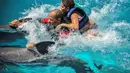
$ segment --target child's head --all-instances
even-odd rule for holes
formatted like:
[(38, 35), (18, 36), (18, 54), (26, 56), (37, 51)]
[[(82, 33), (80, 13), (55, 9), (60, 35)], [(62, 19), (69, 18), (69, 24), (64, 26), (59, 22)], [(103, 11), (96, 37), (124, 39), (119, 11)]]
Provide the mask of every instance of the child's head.
[(69, 11), (69, 10), (75, 6), (74, 0), (62, 0), (61, 5), (61, 10), (65, 12)]

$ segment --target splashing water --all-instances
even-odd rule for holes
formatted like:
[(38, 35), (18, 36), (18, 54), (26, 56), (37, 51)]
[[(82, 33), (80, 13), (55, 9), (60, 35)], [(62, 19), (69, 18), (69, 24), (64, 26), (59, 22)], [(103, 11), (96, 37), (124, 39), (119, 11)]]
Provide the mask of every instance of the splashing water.
[[(103, 73), (116, 73), (114, 72), (123, 73), (127, 73), (127, 71), (130, 71), (130, 48), (129, 50), (130, 44), (130, 19), (126, 16), (129, 16), (128, 12), (129, 14), (130, 8), (127, 6), (130, 6), (130, 1), (128, 0), (92, 0), (75, 0), (78, 5), (84, 9), (89, 17), (95, 21), (98, 26), (99, 24), (99, 33), (101, 36), (96, 37), (92, 39), (86, 39), (85, 36), (80, 35), (78, 34), (74, 35), (70, 35), (67, 39), (63, 39), (59, 40), (62, 41), (66, 43), (66, 45), (57, 49), (56, 45), (51, 47), (50, 48), (49, 50), (55, 54), (60, 54), (70, 56), (74, 56), (89, 63), (89, 64), (94, 71), (96, 72), (96, 71), (92, 64), (94, 62), (98, 63), (103, 65), (103, 69), (100, 71)], [(21, 30), (25, 30), (29, 32), (29, 35), (25, 37), (30, 41), (28, 42), (38, 42), (36, 43), (43, 41), (51, 40), (51, 37), (46, 30), (46, 27), (40, 23), (36, 21), (35, 20), (39, 18), (43, 18), (46, 17), (49, 12), (57, 7), (55, 6), (44, 4), (39, 7), (33, 7), (30, 9), (22, 13), (23, 15), (23, 17), (31, 17), (35, 21), (24, 23), (24, 28)], [(45, 69), (46, 72), (46, 68), (42, 68), (41, 66), (41, 69)], [(56, 41), (57, 43), (60, 41)], [(50, 70), (52, 70), (52, 71), (56, 68)], [(35, 69), (38, 70), (39, 68)], [(49, 73), (48, 70), (47, 73)]]

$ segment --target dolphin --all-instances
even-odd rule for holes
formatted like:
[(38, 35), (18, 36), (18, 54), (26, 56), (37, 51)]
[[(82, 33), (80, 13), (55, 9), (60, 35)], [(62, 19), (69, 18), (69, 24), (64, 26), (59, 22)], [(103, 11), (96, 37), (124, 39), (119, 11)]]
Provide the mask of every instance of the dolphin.
[[(2, 62), (1, 64), (3, 63), (13, 65), (19, 66), (17, 65), (21, 64), (19, 65), (32, 66), (32, 65), (39, 66), (50, 66), (48, 65), (53, 64), (59, 66), (63, 66), (70, 67), (74, 69), (76, 73), (93, 73), (93, 72), (90, 68), (88, 64), (88, 63), (85, 62), (77, 58), (70, 56), (60, 56), (62, 55), (55, 56), (47, 55), (48, 53), (48, 46), (50, 46), (56, 43), (53, 42), (51, 41), (45, 41), (47, 42), (43, 42), (36, 44), (36, 46), (32, 48), (36, 50), (31, 51), (25, 48), (11, 47), (0, 47), (0, 61)], [(101, 67), (102, 66), (97, 66), (95, 65), (99, 70)], [(39, 54), (40, 52), (40, 56), (35, 54)], [(1, 67), (2, 68), (5, 66)], [(38, 52), (35, 52), (36, 51)]]
[[(18, 39), (25, 39), (25, 34), (24, 34), (21, 32), (6, 32), (0, 31), (0, 37), (1, 35), (0, 40), (0, 42), (9, 42), (16, 41)], [(16, 38), (17, 38), (17, 39), (16, 40)]]
[[(36, 66), (34, 67), (38, 66), (36, 67), (40, 66), (44, 66), (55, 65), (59, 67), (70, 67), (75, 70), (76, 73), (89, 73), (87, 72), (92, 73), (94, 72), (90, 69), (90, 68), (87, 63), (79, 59), (73, 58), (75, 57), (65, 56), (58, 56), (56, 57), (52, 56), (54, 57), (47, 56), (42, 58), (32, 60), (30, 61), (23, 61), (25, 62), (21, 61), (22, 62), (18, 61), (14, 61), (16, 62), (5, 60), (7, 59), (1, 59), (0, 57), (0, 61), (5, 64), (9, 65), (13, 65), (17, 67), (18, 67), (19, 63), (20, 64), (19, 68), (22, 64), (22, 66), (31, 67), (32, 67)], [(30, 59), (29, 57), (28, 60)], [(4, 67), (3, 69), (5, 69)]]

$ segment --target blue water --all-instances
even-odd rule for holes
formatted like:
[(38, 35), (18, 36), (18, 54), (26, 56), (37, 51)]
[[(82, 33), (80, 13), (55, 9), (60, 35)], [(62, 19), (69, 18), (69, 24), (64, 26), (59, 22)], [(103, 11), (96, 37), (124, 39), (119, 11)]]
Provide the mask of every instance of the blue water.
[(1, 15), (0, 20), (0, 24), (7, 24), (11, 21), (20, 17), (21, 17), (21, 12), (23, 12), (27, 9), (28, 9), (37, 5), (46, 4), (50, 4), (55, 5), (55, 4), (60, 2), (60, 0), (54, 0), (50, 1), (44, 0), (29, 0), (31, 1), (25, 0), (18, 0), (20, 1), (16, 0), (1, 0), (0, 3), (0, 10), (1, 8), (0, 13), (0, 17)]
[[(129, 20), (130, 14), (130, 0), (79, 0), (75, 0), (78, 6), (82, 7), (86, 12), (88, 16), (96, 22), (99, 26), (99, 30), (100, 34), (104, 37), (99, 38), (101, 37), (91, 40), (87, 40), (83, 39), (83, 37), (76, 36), (72, 36), (71, 39), (67, 40), (68, 45), (62, 48), (62, 50), (54, 51), (57, 53), (61, 53), (68, 56), (73, 56), (82, 60), (88, 63), (91, 69), (98, 73), (98, 72), (93, 64), (94, 61), (98, 64), (103, 64), (103, 68), (99, 71), (102, 73), (129, 73), (130, 71), (130, 29), (130, 18)], [(52, 9), (57, 8), (60, 3), (60, 0), (48, 0), (50, 1), (44, 0), (18, 0), (12, 0), (6, 1), (8, 0), (1, 0), (0, 3), (0, 10), (1, 8), (0, 15), (0, 25), (3, 24), (7, 24), (14, 19), (18, 19), (22, 17), (32, 17), (36, 18), (40, 17), (41, 18), (46, 16)], [(10, 40), (12, 41), (7, 40), (6, 42), (1, 40), (0, 41), (0, 46), (14, 46), (25, 47), (26, 43), (30, 41), (38, 42), (47, 38), (48, 34), (44, 34), (46, 33), (41, 31), (45, 30), (41, 27), (38, 27), (41, 25), (36, 22), (34, 23), (27, 23), (32, 25), (26, 29), (31, 30), (29, 35), (21, 38), (17, 37), (16, 40)], [(51, 65), (46, 67), (39, 66), (37, 67), (29, 67), (23, 66), (19, 68), (14, 66), (9, 66), (7, 65), (9, 69), (5, 70), (1, 70), (0, 72), (7, 73), (19, 72), (22, 73), (75, 73), (75, 72), (72, 68), (68, 67), (59, 67)], [(33, 27), (36, 30), (32, 30)], [(16, 68), (18, 70), (13, 70)], [(10, 33), (12, 32), (7, 31)]]

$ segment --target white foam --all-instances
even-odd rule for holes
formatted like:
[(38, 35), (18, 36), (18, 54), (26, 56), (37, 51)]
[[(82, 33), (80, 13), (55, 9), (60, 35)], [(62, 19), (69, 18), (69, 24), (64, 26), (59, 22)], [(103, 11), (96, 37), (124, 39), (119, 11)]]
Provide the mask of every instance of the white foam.
[(29, 9), (22, 13), (24, 15), (26, 15), (25, 18), (33, 18), (33, 19), (46, 17), (49, 12), (55, 8), (57, 7), (51, 5), (45, 4), (44, 5), (40, 5), (42, 6), (36, 8), (32, 7), (33, 8)]
[(46, 17), (51, 10), (57, 7), (51, 5), (45, 4), (44, 5), (40, 5), (42, 6), (35, 8), (36, 7), (31, 7), (33, 8), (29, 9), (22, 13), (24, 17), (22, 18), (31, 18), (33, 19), (29, 22), (24, 23), (24, 26), (22, 26), (22, 30), (25, 30), (29, 32), (29, 35), (25, 37), (27, 38), (29, 42), (37, 42), (35, 43), (43, 41), (49, 41), (51, 37), (46, 30), (46, 26), (45, 28), (44, 24), (39, 23), (37, 20), (37, 19), (41, 18), (39, 19)]
[[(103, 31), (101, 30), (99, 30), (101, 36), (98, 36), (91, 39), (86, 39), (85, 36), (79, 35), (80, 34), (71, 35), (66, 39), (63, 38), (61, 39), (57, 42), (55, 43), (62, 42), (66, 43), (66, 46), (62, 46), (64, 47), (57, 48), (57, 44), (54, 46), (50, 47), (50, 52), (56, 54), (73, 55), (74, 53), (87, 51), (90, 50), (94, 52), (96, 51), (100, 51), (104, 54), (105, 53), (112, 52), (111, 54), (116, 51), (115, 49), (119, 47), (120, 47), (120, 42), (123, 41), (119, 33), (115, 30), (113, 30), (114, 27), (118, 27), (127, 26), (129, 27), (129, 24), (125, 22), (118, 22), (120, 23), (114, 22), (116, 23), (112, 23), (111, 26)], [(50, 37), (50, 36), (45, 29), (46, 29), (45, 26), (42, 25), (36, 21), (32, 22), (28, 22), (24, 24), (26, 25), (24, 28), (29, 31), (29, 35), (26, 38), (31, 42), (38, 42), (47, 40), (51, 40)], [(101, 9), (95, 8), (97, 9), (92, 9), (90, 16), (90, 18), (94, 20), (97, 23), (101, 23), (98, 25), (107, 26), (111, 24), (101, 24), (104, 22), (108, 23), (108, 21), (105, 21), (104, 18), (105, 16), (109, 16), (111, 12), (114, 12), (118, 4), (117, 3), (113, 4), (112, 1), (110, 4), (104, 5)], [(49, 12), (56, 7), (49, 5), (45, 5), (41, 5), (41, 6), (37, 8), (32, 8), (23, 13), (23, 14), (27, 16), (24, 17), (30, 17), (34, 19), (46, 17)], [(125, 64), (127, 64), (126, 62)]]
[(112, 27), (120, 27), (124, 26), (130, 28), (130, 24), (124, 21), (120, 21), (122, 22), (116, 22), (112, 24)]
[(110, 4), (104, 5), (101, 9), (97, 8), (93, 8), (91, 11), (91, 13), (89, 17), (97, 22), (99, 22), (99, 20), (100, 20), (104, 17), (109, 15), (110, 13), (114, 12), (115, 9), (117, 5), (116, 3), (114, 4)]

